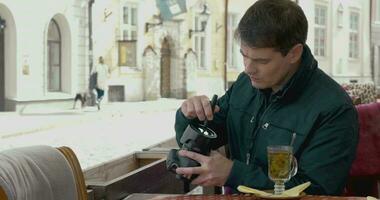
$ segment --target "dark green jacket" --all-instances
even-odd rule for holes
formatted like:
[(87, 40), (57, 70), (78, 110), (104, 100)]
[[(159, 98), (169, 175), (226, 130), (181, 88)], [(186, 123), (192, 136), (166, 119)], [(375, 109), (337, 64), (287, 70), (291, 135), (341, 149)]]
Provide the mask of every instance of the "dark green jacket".
[[(317, 194), (340, 195), (345, 185), (356, 150), (358, 139), (358, 125), (357, 112), (349, 97), (340, 85), (318, 68), (318, 63), (313, 57), (309, 48), (305, 45), (301, 64), (298, 70), (283, 88), (272, 96), (269, 90), (259, 90), (253, 87), (248, 76), (242, 73), (228, 91), (217, 101), (221, 111), (215, 114), (210, 126), (217, 132), (219, 140), (213, 143), (213, 149), (228, 143), (233, 164), (232, 170), (225, 185), (235, 189), (239, 185), (244, 185), (260, 189), (273, 189), (274, 183), (268, 178), (266, 146), (271, 145), (289, 145), (294, 132), (296, 136), (293, 146), (293, 151), (298, 161), (298, 174), (285, 184), (288, 188), (310, 180), (313, 184), (307, 190), (307, 194)], [(177, 110), (175, 129), (178, 142), (188, 123), (197, 123), (196, 121), (186, 119), (182, 112)], [(249, 164), (246, 163), (249, 156)]]

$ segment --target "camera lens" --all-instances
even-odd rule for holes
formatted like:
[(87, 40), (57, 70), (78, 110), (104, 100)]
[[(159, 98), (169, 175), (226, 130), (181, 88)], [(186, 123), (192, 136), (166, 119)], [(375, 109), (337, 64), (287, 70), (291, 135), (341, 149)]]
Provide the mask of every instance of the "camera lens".
[(198, 130), (197, 132), (206, 137), (212, 139), (217, 137), (216, 133), (214, 131), (207, 127), (202, 125), (198, 125), (198, 127), (196, 127), (192, 126), (193, 129)]

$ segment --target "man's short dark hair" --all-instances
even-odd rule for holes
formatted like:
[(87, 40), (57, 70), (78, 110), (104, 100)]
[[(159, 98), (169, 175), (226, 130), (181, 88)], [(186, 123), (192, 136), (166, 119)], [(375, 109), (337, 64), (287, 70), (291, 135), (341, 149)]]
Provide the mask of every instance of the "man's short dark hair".
[(267, 47), (274, 48), (285, 56), (293, 46), (299, 43), (304, 45), (306, 41), (307, 37), (308, 23), (305, 15), (302, 9), (294, 2), (290, 0), (258, 0), (248, 9), (240, 21), (237, 29), (235, 33), (235, 38), (239, 40), (244, 44), (250, 47), (261, 48)]

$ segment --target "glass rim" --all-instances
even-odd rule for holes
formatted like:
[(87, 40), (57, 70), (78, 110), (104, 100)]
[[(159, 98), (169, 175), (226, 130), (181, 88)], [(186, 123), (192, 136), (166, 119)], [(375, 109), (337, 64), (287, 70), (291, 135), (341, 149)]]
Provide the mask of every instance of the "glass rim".
[(292, 151), (293, 149), (293, 147), (289, 145), (269, 145), (268, 147), (267, 145), (267, 150), (270, 151), (280, 151), (278, 150), (283, 151), (290, 151), (288, 150)]

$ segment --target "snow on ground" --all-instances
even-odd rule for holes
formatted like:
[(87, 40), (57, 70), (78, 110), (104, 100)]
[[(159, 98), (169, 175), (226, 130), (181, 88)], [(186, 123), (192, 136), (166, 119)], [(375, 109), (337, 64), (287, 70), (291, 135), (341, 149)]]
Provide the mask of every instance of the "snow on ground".
[[(175, 110), (181, 102), (177, 101), (169, 105), (161, 102), (145, 104), (114, 104), (108, 107), (108, 111), (104, 111), (97, 114), (78, 116), (73, 117), (61, 116), (67, 120), (71, 119), (69, 124), (38, 130), (28, 133), (9, 135), (5, 137), (0, 137), (0, 151), (12, 148), (33, 145), (48, 145), (56, 147), (63, 146), (67, 146), (73, 149), (77, 156), (83, 169), (117, 158), (118, 158), (171, 138), (175, 135), (174, 128)], [(17, 116), (12, 121), (15, 128), (22, 130), (22, 124), (17, 124)], [(40, 116), (36, 116), (38, 121), (43, 120), (51, 121), (51, 117), (47, 116), (44, 118)], [(74, 118), (77, 123), (72, 123)], [(104, 115), (102, 118), (97, 115)], [(86, 120), (86, 118), (91, 118), (91, 120)]]

